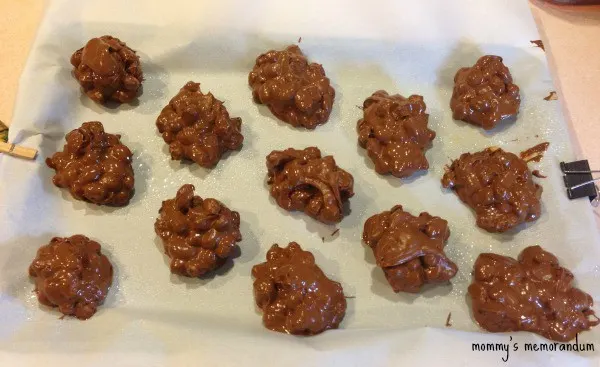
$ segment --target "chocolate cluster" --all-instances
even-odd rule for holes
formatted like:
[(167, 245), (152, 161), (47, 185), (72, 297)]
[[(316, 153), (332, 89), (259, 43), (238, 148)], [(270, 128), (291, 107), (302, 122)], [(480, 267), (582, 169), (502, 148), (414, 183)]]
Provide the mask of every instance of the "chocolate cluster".
[(170, 155), (173, 160), (190, 160), (203, 167), (210, 168), (216, 165), (224, 153), (230, 150), (240, 150), (244, 141), (241, 132), (241, 118), (231, 118), (222, 101), (218, 100), (210, 93), (204, 94), (200, 89), (200, 84), (189, 81), (170, 101), (162, 110), (156, 121), (156, 125), (164, 140), (169, 146)]
[(303, 211), (310, 216), (324, 223), (336, 223), (341, 221), (343, 217), (343, 204), (354, 195), (353, 188), (353, 178), (351, 174), (338, 167), (333, 157), (329, 156), (322, 157), (319, 149), (315, 147), (309, 147), (302, 150), (290, 148), (283, 151), (273, 151), (267, 156), (268, 182), (270, 186), (270, 194), (283, 209), (290, 211), (294, 210)]
[(568, 269), (561, 267), (557, 258), (539, 246), (531, 246), (523, 250), (516, 261), (514, 258), (491, 253), (480, 254), (474, 265), (473, 282), (468, 289), (472, 304), (473, 316), (480, 326), (491, 332), (527, 331), (539, 334), (549, 339), (564, 342), (574, 339), (577, 333), (590, 329), (600, 322), (592, 310), (593, 300), (590, 295), (571, 285), (575, 277)]
[(46, 158), (46, 164), (56, 171), (52, 180), (57, 187), (68, 188), (75, 199), (87, 201), (98, 205), (123, 206), (128, 204), (134, 192), (134, 173), (132, 167), (132, 154), (128, 147), (121, 143), (119, 135), (105, 133), (102, 123), (96, 121), (82, 123), (81, 127), (70, 132), (66, 136), (66, 142), (62, 152), (57, 152), (50, 158)]
[(238, 212), (232, 211), (220, 202), (211, 198), (202, 199), (200, 196), (194, 195), (194, 185), (186, 184), (179, 189), (175, 198), (163, 201), (162, 205), (159, 211), (160, 216), (155, 223), (155, 232), (163, 240), (164, 250), (171, 260), (170, 267), (172, 273), (190, 277), (199, 277), (222, 266), (231, 255), (242, 237), (239, 229), (240, 225), (240, 217)]
[(461, 120), (471, 124), (480, 126), (487, 130), (494, 128), (500, 121), (516, 118), (519, 110), (520, 100), (519, 87), (513, 83), (510, 71), (503, 63), (503, 59), (498, 56), (488, 55), (482, 57), (471, 67), (465, 67), (458, 70), (454, 79), (455, 84), (450, 104), (454, 119)]
[(504, 232), (520, 224), (537, 220), (541, 212), (541, 205), (540, 201), (542, 190), (541, 186), (533, 182), (532, 175), (525, 161), (512, 153), (506, 152), (499, 148), (488, 148), (476, 153), (464, 153), (456, 160), (448, 168), (442, 179), (443, 187), (453, 189), (462, 201), (475, 210), (478, 226), (490, 232)]
[(412, 95), (408, 99), (398, 94), (390, 95), (385, 91), (379, 89), (363, 102), (363, 118), (358, 121), (357, 125), (359, 145), (366, 149), (370, 158), (374, 162), (376, 171), (381, 174), (391, 174), (396, 177), (407, 177), (419, 170), (425, 170), (430, 167), (425, 156), (425, 149), (429, 146), (436, 135), (434, 131), (428, 128), (428, 121), (429, 115), (425, 112), (426, 106), (421, 95)]
[(101, 248), (100, 244), (82, 235), (76, 235), (66, 238), (55, 237), (47, 244), (38, 249), (37, 254), (29, 268), (29, 275), (35, 279), (35, 291), (41, 304), (52, 307), (58, 307), (59, 311), (65, 315), (72, 315), (82, 320), (90, 318), (95, 314), (97, 307), (103, 303), (106, 297), (113, 278), (113, 268), (107, 257), (101, 253)]
[(403, 210), (402, 206), (398, 205), (389, 210), (372, 216), (364, 224), (363, 239), (372, 249), (378, 266), (382, 268), (390, 285), (395, 292), (418, 292), (425, 283), (445, 283), (455, 276), (458, 267), (444, 254), (444, 248), (450, 234), (447, 221), (425, 212), (416, 217)]
[(301, 126), (313, 130), (317, 125), (325, 123), (329, 117), (335, 96), (335, 91), (326, 75), (322, 65), (315, 63), (310, 63), (297, 45), (292, 45), (281, 51), (271, 50), (257, 57), (255, 66), (249, 76), (249, 83), (253, 93), (253, 97), (256, 103), (265, 104), (277, 118), (296, 127)]
[(271, 247), (266, 256), (267, 261), (254, 266), (251, 274), (255, 278), (253, 286), (256, 305), (263, 311), (263, 323), (267, 329), (290, 334), (311, 335), (317, 334), (327, 330), (337, 328), (344, 317), (346, 309), (346, 302), (341, 284), (328, 278), (316, 264), (312, 253), (305, 251), (295, 242), (291, 242), (287, 247), (281, 248), (276, 244)]
[(88, 97), (101, 104), (110, 101), (121, 103), (129, 102), (136, 98), (143, 81), (143, 75), (139, 58), (134, 51), (117, 38), (108, 35), (97, 38), (91, 38), (83, 48), (76, 51), (71, 57), (70, 61), (74, 68), (72, 72)]

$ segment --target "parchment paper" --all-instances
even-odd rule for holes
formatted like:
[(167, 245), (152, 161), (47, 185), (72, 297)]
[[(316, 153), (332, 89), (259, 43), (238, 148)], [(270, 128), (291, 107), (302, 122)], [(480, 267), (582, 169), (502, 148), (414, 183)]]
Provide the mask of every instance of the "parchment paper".
[[(491, 251), (515, 257), (526, 246), (538, 244), (553, 252), (576, 276), (578, 285), (599, 300), (600, 243), (587, 200), (567, 200), (558, 163), (574, 159), (567, 130), (557, 103), (542, 100), (553, 89), (543, 52), (528, 42), (538, 38), (526, 1), (312, 1), (295, 2), (267, 1), (101, 1), (51, 0), (21, 81), (9, 140), (41, 150), (35, 163), (0, 156), (0, 265), (0, 364), (167, 366), (197, 365), (352, 366), (393, 366), (441, 361), (448, 366), (484, 364), (523, 365), (598, 365), (598, 353), (523, 352), (525, 342), (547, 343), (546, 339), (527, 333), (485, 334), (472, 320), (466, 295), (473, 263), (479, 253)], [(544, 172), (543, 214), (537, 222), (510, 234), (490, 234), (476, 227), (473, 213), (452, 193), (440, 188), (444, 166), (462, 153), (496, 145), (517, 153), (544, 140), (552, 143), (542, 163), (531, 166)], [(254, 306), (250, 271), (274, 242), (283, 245), (295, 240), (314, 253), (318, 263), (329, 276), (341, 282), (348, 296), (348, 311), (340, 329), (307, 339), (266, 331)], [(234, 266), (207, 280), (189, 279), (171, 275), (153, 227), (161, 201), (172, 196), (183, 183), (195, 184), (198, 195), (217, 198), (241, 214), (243, 242)], [(400, 203), (415, 215), (424, 210), (447, 219), (453, 231), (445, 251), (460, 267), (451, 285), (431, 287), (418, 295), (394, 294), (361, 238), (363, 222), (370, 216)], [(38, 305), (26, 270), (37, 249), (55, 236), (68, 236), (79, 232), (99, 241), (115, 266), (115, 283), (105, 303), (91, 320), (59, 319), (60, 313)], [(43, 160), (62, 147), (67, 132), (90, 120), (101, 120), (108, 132), (119, 133), (134, 153), (136, 193), (129, 206), (117, 209), (98, 207), (75, 200), (51, 183), (52, 172)], [(377, 89), (424, 96), (437, 137), (427, 155), (431, 168), (426, 174), (406, 181), (378, 175), (357, 142), (356, 125), (363, 100)], [(313, 131), (294, 129), (272, 117), (266, 107), (253, 104), (246, 77), (259, 53), (300, 41), (300, 46), (310, 59), (322, 63), (337, 91), (334, 109), (329, 122)], [(337, 226), (325, 226), (300, 213), (291, 214), (279, 208), (269, 196), (266, 184), (265, 156), (273, 149), (313, 146), (334, 155), (339, 165), (354, 175), (356, 196), (351, 199), (351, 213)], [(154, 123), (162, 107), (190, 79), (201, 83), (202, 89), (223, 100), (231, 115), (243, 118), (244, 148), (239, 152), (230, 154), (211, 170), (172, 161)], [(518, 121), (489, 132), (452, 120), (449, 104), (454, 74), (459, 67), (472, 64), (483, 54), (501, 54), (521, 89), (523, 101)], [(106, 34), (117, 36), (139, 51), (146, 79), (138, 104), (106, 109), (85, 98), (71, 75), (70, 55), (90, 38)], [(510, 343), (512, 348), (506, 364), (506, 352), (472, 352), (472, 343)], [(600, 347), (599, 330), (581, 334), (579, 340)], [(444, 326), (450, 311), (452, 327)]]

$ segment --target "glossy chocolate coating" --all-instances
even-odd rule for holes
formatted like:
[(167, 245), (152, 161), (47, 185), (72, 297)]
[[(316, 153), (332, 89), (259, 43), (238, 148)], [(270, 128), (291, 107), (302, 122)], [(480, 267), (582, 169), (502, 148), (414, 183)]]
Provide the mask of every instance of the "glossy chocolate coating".
[(81, 127), (70, 132), (65, 136), (66, 142), (62, 152), (57, 152), (50, 158), (46, 158), (46, 164), (57, 172), (53, 177), (53, 183), (59, 188), (68, 188), (75, 199), (87, 201), (98, 205), (123, 206), (127, 205), (134, 193), (134, 173), (132, 167), (132, 154), (128, 147), (121, 143), (119, 135), (105, 133), (102, 123), (96, 121), (82, 123)]
[(194, 195), (194, 185), (186, 184), (179, 189), (175, 198), (163, 201), (158, 218), (155, 223), (155, 232), (163, 240), (164, 250), (171, 260), (170, 267), (172, 273), (190, 277), (199, 277), (222, 266), (232, 254), (237, 242), (241, 241), (242, 237), (239, 229), (240, 223), (240, 217), (238, 212), (232, 211), (220, 202), (212, 198), (203, 199), (199, 196)]
[(519, 110), (520, 100), (519, 87), (513, 83), (510, 71), (503, 63), (503, 59), (498, 56), (489, 55), (481, 57), (472, 67), (465, 67), (458, 70), (454, 79), (455, 84), (450, 104), (454, 119), (463, 121), (480, 126), (486, 130), (494, 128), (500, 121), (516, 118)]
[(366, 148), (369, 156), (375, 164), (375, 170), (381, 174), (391, 174), (397, 177), (407, 177), (419, 170), (425, 170), (430, 167), (425, 156), (425, 150), (437, 134), (427, 127), (429, 115), (425, 112), (426, 106), (421, 96), (413, 95), (407, 98), (400, 95), (390, 95), (385, 91), (379, 90), (365, 100), (363, 106), (363, 118), (358, 121), (357, 128), (359, 136), (358, 140), (361, 147)]
[(173, 160), (190, 160), (203, 167), (209, 168), (215, 166), (226, 151), (242, 149), (243, 137), (241, 133), (241, 118), (230, 118), (229, 114), (222, 101), (218, 100), (210, 93), (204, 94), (200, 89), (200, 84), (189, 81), (178, 94), (171, 99), (168, 105), (164, 107), (156, 121), (156, 125), (164, 140), (169, 146), (170, 155)]
[(363, 241), (372, 248), (377, 264), (382, 268), (389, 283), (395, 292), (418, 292), (425, 283), (441, 283), (449, 281), (457, 273), (457, 267), (446, 255), (443, 250), (450, 235), (447, 221), (424, 212), (417, 217), (403, 210), (402, 206), (396, 205), (390, 210), (372, 216), (365, 222), (363, 234)]
[(268, 180), (271, 196), (275, 198), (279, 206), (286, 210), (299, 210), (324, 223), (336, 223), (341, 221), (343, 217), (343, 204), (354, 195), (353, 188), (353, 176), (337, 166), (333, 156), (322, 157), (319, 149), (314, 146), (301, 150), (290, 148), (283, 151), (273, 151), (267, 157)]
[(76, 51), (71, 57), (71, 63), (74, 67), (73, 73), (88, 97), (99, 103), (110, 101), (121, 103), (129, 102), (136, 98), (143, 81), (143, 75), (139, 58), (134, 51), (117, 38), (107, 35), (97, 38), (91, 38), (83, 48)]
[(41, 304), (52, 307), (58, 307), (59, 311), (65, 315), (72, 315), (83, 320), (92, 317), (96, 312), (98, 305), (102, 304), (106, 297), (113, 278), (113, 268), (107, 257), (101, 253), (101, 248), (100, 244), (82, 235), (76, 235), (66, 238), (55, 237), (47, 244), (38, 249), (37, 254), (29, 268), (29, 275), (35, 279), (35, 291)]
[(301, 126), (313, 130), (317, 125), (325, 123), (329, 118), (335, 96), (335, 91), (326, 75), (322, 65), (315, 63), (310, 64), (298, 46), (292, 45), (281, 51), (271, 50), (257, 57), (255, 65), (248, 78), (255, 102), (266, 105), (277, 118), (296, 127)]
[(542, 190), (541, 186), (533, 182), (532, 175), (525, 161), (512, 153), (506, 152), (499, 148), (489, 148), (476, 153), (463, 153), (459, 159), (453, 161), (441, 180), (444, 187), (453, 189), (462, 201), (475, 210), (478, 226), (490, 232), (504, 232), (513, 228), (522, 223), (535, 221), (539, 218), (541, 211), (541, 205), (540, 201)]
[(251, 274), (255, 278), (253, 286), (256, 305), (263, 311), (263, 323), (268, 329), (289, 334), (312, 335), (331, 329), (337, 328), (344, 317), (346, 309), (346, 302), (341, 284), (328, 278), (316, 264), (312, 253), (302, 250), (299, 244), (292, 242), (286, 247), (282, 249), (276, 244), (271, 247), (266, 256), (267, 261), (254, 266)]
[(468, 289), (472, 304), (473, 316), (482, 328), (492, 332), (527, 331), (539, 334), (549, 339), (564, 342), (574, 339), (577, 333), (590, 329), (599, 323), (598, 318), (590, 319), (594, 315), (592, 296), (571, 285), (575, 277), (569, 270), (560, 266), (557, 257), (538, 246), (531, 246), (522, 251), (518, 259), (491, 253), (480, 254), (474, 265), (473, 282)]

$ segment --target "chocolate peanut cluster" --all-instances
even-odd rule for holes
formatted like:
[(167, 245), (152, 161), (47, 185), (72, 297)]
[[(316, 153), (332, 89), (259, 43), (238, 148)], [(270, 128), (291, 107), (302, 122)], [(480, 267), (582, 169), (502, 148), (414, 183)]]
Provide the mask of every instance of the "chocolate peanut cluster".
[(199, 277), (222, 266), (231, 255), (242, 237), (239, 229), (240, 225), (240, 217), (238, 212), (232, 211), (220, 202), (212, 198), (204, 199), (194, 194), (194, 185), (186, 184), (179, 189), (175, 198), (163, 201), (158, 218), (155, 223), (155, 232), (163, 240), (164, 250), (171, 260), (170, 269), (172, 273), (190, 277)]
[(516, 118), (519, 110), (520, 102), (519, 87), (513, 83), (510, 71), (503, 63), (503, 59), (498, 56), (488, 55), (482, 57), (471, 67), (465, 67), (458, 70), (454, 79), (455, 84), (450, 104), (454, 119), (461, 120), (471, 124), (480, 126), (486, 130), (494, 128), (500, 121)]
[(463, 153), (459, 159), (453, 161), (442, 179), (443, 187), (453, 189), (461, 200), (475, 211), (478, 226), (490, 232), (504, 232), (513, 228), (520, 224), (537, 220), (541, 212), (541, 205), (540, 201), (542, 190), (541, 186), (533, 182), (532, 175), (525, 161), (512, 153), (506, 152), (499, 148), (489, 148), (476, 153)]
[(309, 251), (305, 251), (295, 242), (291, 242), (287, 247), (281, 248), (276, 244), (271, 247), (266, 256), (267, 261), (254, 266), (251, 274), (255, 278), (253, 286), (256, 305), (263, 311), (263, 323), (267, 329), (290, 334), (315, 335), (327, 330), (337, 328), (344, 317), (346, 309), (346, 302), (341, 284), (328, 278), (315, 263), (314, 256)]
[(527, 331), (539, 334), (549, 339), (564, 342), (574, 339), (577, 333), (590, 329), (600, 323), (592, 309), (593, 300), (590, 295), (573, 286), (574, 276), (568, 269), (561, 267), (557, 258), (539, 246), (532, 246), (524, 249), (516, 260), (510, 257), (489, 253), (480, 254), (474, 265), (473, 282), (468, 289), (472, 304), (473, 316), (480, 326), (491, 332)]
[(68, 188), (74, 198), (100, 205), (119, 206), (124, 206), (128, 204), (134, 192), (134, 174), (132, 166), (132, 154), (128, 147), (121, 143), (119, 135), (105, 133), (102, 123), (96, 121), (82, 123), (81, 127), (70, 132), (66, 136), (66, 142), (62, 152), (57, 152), (50, 158), (46, 158), (46, 164), (57, 172), (53, 177), (53, 183), (59, 188)]
[(253, 97), (256, 103), (265, 104), (277, 118), (296, 127), (301, 126), (312, 130), (318, 125), (327, 122), (330, 114), (335, 96), (335, 91), (326, 75), (322, 65), (315, 63), (310, 63), (297, 45), (292, 45), (281, 51), (271, 50), (257, 57), (255, 66), (249, 76), (249, 83), (253, 93)]
[(101, 104), (110, 101), (121, 103), (129, 102), (136, 98), (143, 81), (143, 74), (139, 58), (134, 51), (117, 38), (107, 35), (97, 38), (91, 38), (83, 48), (76, 51), (71, 57), (70, 63), (74, 66), (73, 74), (89, 98)]
[(204, 94), (200, 89), (200, 84), (190, 81), (182, 88), (178, 94), (171, 99), (168, 105), (164, 107), (156, 121), (156, 125), (164, 140), (169, 146), (170, 155), (173, 160), (191, 160), (203, 167), (210, 168), (216, 165), (224, 153), (230, 150), (240, 150), (244, 141), (241, 132), (241, 118), (231, 118), (222, 101), (218, 100), (210, 93)]
[(59, 311), (65, 315), (71, 315), (83, 320), (90, 318), (95, 314), (97, 307), (104, 302), (113, 279), (113, 267), (107, 257), (101, 253), (101, 245), (82, 235), (76, 235), (66, 238), (55, 237), (47, 244), (38, 249), (37, 254), (29, 268), (29, 275), (35, 279), (35, 291), (41, 304), (52, 307), (58, 307)]
[(353, 188), (353, 176), (337, 166), (333, 156), (322, 157), (319, 149), (315, 147), (309, 147), (302, 150), (290, 148), (283, 151), (273, 151), (267, 157), (268, 180), (271, 196), (275, 198), (279, 206), (286, 210), (296, 210), (303, 211), (310, 216), (324, 223), (336, 223), (341, 221), (343, 217), (343, 204), (354, 195)]
[(398, 94), (390, 95), (385, 91), (379, 89), (363, 102), (363, 118), (358, 121), (357, 125), (359, 145), (366, 149), (370, 158), (374, 162), (376, 171), (381, 174), (391, 174), (396, 177), (407, 177), (419, 170), (425, 170), (430, 167), (425, 156), (425, 150), (437, 134), (427, 127), (429, 115), (425, 112), (426, 106), (421, 95), (412, 95), (408, 99)]
[(444, 248), (450, 234), (447, 221), (425, 212), (416, 217), (403, 210), (402, 206), (396, 205), (389, 211), (385, 211), (370, 217), (364, 224), (363, 239), (372, 249), (378, 266), (382, 268), (390, 285), (395, 292), (418, 292), (425, 283), (445, 283), (455, 276), (458, 267), (444, 254)]

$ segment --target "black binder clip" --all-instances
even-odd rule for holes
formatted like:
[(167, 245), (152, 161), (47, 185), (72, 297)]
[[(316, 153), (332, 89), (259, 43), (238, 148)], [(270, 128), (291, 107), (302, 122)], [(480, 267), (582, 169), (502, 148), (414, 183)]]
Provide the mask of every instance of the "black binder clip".
[(600, 180), (600, 177), (596, 178), (592, 177), (592, 173), (600, 173), (600, 170), (591, 170), (587, 160), (579, 160), (581, 161), (568, 162), (570, 163), (561, 162), (560, 166), (563, 173), (563, 177), (569, 199), (575, 199), (584, 197), (588, 197), (593, 206), (598, 206), (600, 199), (598, 186), (595, 185), (595, 181)]

